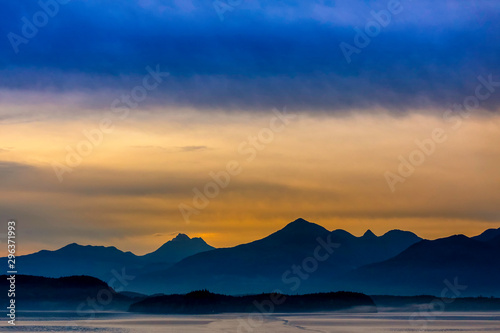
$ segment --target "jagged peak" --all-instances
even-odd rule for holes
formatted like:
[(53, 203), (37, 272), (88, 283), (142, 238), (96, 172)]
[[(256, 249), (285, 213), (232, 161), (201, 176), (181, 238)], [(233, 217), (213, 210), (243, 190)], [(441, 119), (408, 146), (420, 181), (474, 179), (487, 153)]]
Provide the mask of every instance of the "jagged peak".
[(188, 235), (181, 233), (179, 233), (176, 237), (171, 240), (174, 241), (186, 241), (191, 239)]
[(362, 237), (365, 238), (377, 238), (377, 237), (369, 228), (363, 235)]
[(299, 218), (294, 221), (290, 223), (310, 223), (310, 222), (302, 218)]

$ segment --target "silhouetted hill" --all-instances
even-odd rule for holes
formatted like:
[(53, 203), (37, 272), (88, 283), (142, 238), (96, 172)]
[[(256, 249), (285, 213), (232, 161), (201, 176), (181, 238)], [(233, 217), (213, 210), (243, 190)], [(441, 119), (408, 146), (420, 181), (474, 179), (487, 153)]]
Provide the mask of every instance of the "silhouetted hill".
[(480, 241), (487, 242), (495, 238), (500, 237), (500, 228), (496, 229), (489, 229), (485, 231), (481, 234), (477, 236), (472, 237), (472, 239), (478, 240)]
[(438, 296), (447, 288), (452, 289), (444, 280), (447, 280), (453, 285), (456, 278), (460, 286), (466, 286), (466, 289), (459, 290), (460, 294), (455, 296), (479, 295), (490, 296), (499, 296), (498, 280), (500, 282), (500, 247), (498, 243), (494, 244), (495, 239), (490, 243), (471, 239), (463, 235), (457, 235), (432, 241), (424, 240), (410, 247), (395, 257), (385, 261), (365, 266), (355, 270), (342, 278), (339, 283), (332, 283), (332, 288), (345, 288), (370, 294), (413, 295), (425, 293)]
[[(394, 311), (417, 311), (431, 309), (435, 302), (445, 302), (444, 311), (500, 311), (500, 299), (485, 297), (456, 297), (448, 290), (440, 296), (413, 296), (409, 297), (393, 296), (367, 296), (361, 293), (345, 292), (333, 292), (291, 296), (277, 293), (240, 296), (229, 296), (211, 293), (205, 290), (192, 292), (184, 295), (156, 295), (150, 296), (129, 292), (118, 293), (101, 280), (87, 276), (75, 276), (60, 278), (49, 278), (33, 276), (20, 275), (16, 276), (16, 309), (23, 311), (35, 310), (84, 311), (103, 311), (114, 310), (162, 314), (198, 314), (246, 312), (276, 313), (299, 312), (341, 311), (371, 312), (376, 311), (377, 307)], [(0, 287), (7, 291), (9, 287), (8, 276), (2, 275), (0, 279)]]
[[(409, 232), (394, 231), (380, 237), (368, 232), (362, 237), (356, 237), (344, 231), (338, 230), (331, 232), (321, 226), (298, 218), (278, 231), (260, 240), (230, 248), (224, 248), (196, 254), (181, 261), (170, 268), (153, 274), (142, 274), (131, 284), (130, 288), (147, 294), (156, 291), (167, 293), (184, 293), (194, 289), (209, 289), (219, 293), (230, 294), (241, 294), (269, 292), (279, 289), (285, 292), (301, 293), (329, 291), (330, 281), (341, 274), (366, 264), (390, 258), (421, 239)], [(298, 283), (296, 273), (292, 272), (294, 266), (302, 265), (305, 259), (316, 256), (324, 257), (307, 279), (301, 278)]]
[[(88, 276), (74, 276), (58, 278), (49, 278), (36, 276), (22, 275), (17, 275), (16, 280), (15, 297), (17, 310), (69, 310), (74, 311), (78, 310), (82, 311), (101, 310), (126, 310), (130, 304), (141, 299), (130, 297), (117, 293), (104, 282), (96, 278)], [(9, 282), (6, 275), (0, 276), (0, 286), (6, 293), (9, 288)], [(87, 300), (92, 299), (95, 303), (98, 298), (106, 301), (96, 303), (97, 309), (93, 309), (92, 304)]]
[(174, 264), (185, 258), (195, 254), (216, 249), (209, 245), (201, 238), (190, 238), (184, 234), (178, 234), (175, 238), (167, 242), (155, 251), (151, 253), (144, 255), (143, 258), (151, 262), (169, 263)]
[[(142, 266), (140, 258), (130, 252), (123, 252), (114, 247), (94, 246), (84, 246), (73, 243), (54, 251), (43, 250), (39, 252), (22, 256), (16, 258), (19, 274), (53, 277), (59, 277), (77, 275), (89, 275), (107, 281), (113, 277), (112, 270), (120, 271), (122, 267), (127, 267), (129, 270), (138, 268)], [(7, 258), (2, 258), (3, 263)]]
[(333, 257), (338, 263), (343, 263), (346, 268), (351, 270), (367, 264), (383, 261), (395, 256), (412, 245), (422, 240), (421, 238), (410, 232), (398, 230), (392, 230), (383, 235), (378, 237), (369, 230), (361, 237), (356, 237), (342, 230), (336, 230), (332, 232), (332, 241), (342, 245), (333, 253)]
[(301, 295), (264, 294), (241, 296), (229, 296), (211, 293), (205, 290), (188, 293), (184, 295), (168, 295), (156, 297), (151, 297), (131, 305), (129, 311), (136, 312), (158, 314), (205, 314), (228, 313), (249, 313), (253, 312), (270, 313), (303, 312), (337, 311), (361, 308), (365, 312), (376, 311), (375, 305), (369, 296), (357, 293), (342, 292)]
[(146, 288), (137, 290), (148, 293), (155, 290), (165, 293), (184, 293), (196, 289), (211, 288), (217, 292), (232, 293), (244, 293), (273, 291), (271, 279), (280, 279), (284, 271), (294, 264), (303, 260), (305, 256), (310, 256), (317, 245), (317, 237), (326, 238), (329, 231), (320, 226), (299, 219), (277, 232), (263, 239), (231, 248), (218, 249), (194, 255), (183, 260), (167, 270), (154, 275), (140, 276), (138, 281), (143, 279), (148, 282), (140, 287), (137, 283), (130, 286), (133, 287)]

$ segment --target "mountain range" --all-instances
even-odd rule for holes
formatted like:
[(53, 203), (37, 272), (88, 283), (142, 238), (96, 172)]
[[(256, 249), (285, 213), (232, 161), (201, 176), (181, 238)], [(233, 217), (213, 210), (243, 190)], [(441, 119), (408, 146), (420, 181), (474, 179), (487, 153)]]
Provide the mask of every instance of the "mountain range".
[(477, 237), (469, 238), (463, 235), (458, 235), (431, 241), (425, 240), (413, 245), (398, 255), (390, 259), (358, 268), (332, 284), (332, 288), (354, 289), (372, 294), (411, 295), (423, 294), (440, 295), (444, 293), (449, 297), (486, 295), (500, 296), (500, 235), (493, 237), (487, 237), (483, 234)]
[(176, 294), (205, 289), (221, 294), (238, 295), (279, 292), (289, 294), (302, 294), (319, 292), (348, 291), (384, 295), (420, 295), (425, 294), (438, 296), (446, 292), (446, 297), (485, 296), (500, 296), (500, 229), (489, 229), (480, 235), (469, 238), (461, 234), (435, 240), (424, 240), (409, 231), (393, 230), (379, 237), (369, 230), (359, 238), (343, 230), (329, 231), (321, 226), (299, 218), (275, 233), (256, 241), (232, 247), (215, 249), (200, 238), (190, 238), (182, 233), (150, 254), (139, 256), (110, 247), (83, 246), (71, 244), (56, 251), (43, 251), (19, 257), (20, 273), (50, 277), (77, 275), (89, 275), (107, 281), (123, 270), (133, 277), (126, 286), (126, 290), (148, 294)]
[[(330, 280), (363, 265), (389, 259), (420, 240), (418, 236), (408, 232), (394, 230), (380, 237), (375, 236), (370, 230), (361, 237), (356, 237), (343, 230), (330, 231), (318, 225), (299, 218), (282, 229), (260, 240), (230, 248), (217, 249), (197, 254), (184, 259), (167, 269), (151, 274), (143, 274), (133, 281), (132, 287), (144, 293), (149, 293), (159, 290), (164, 293), (185, 293), (192, 290), (205, 288), (217, 293), (244, 294), (279, 291), (284, 293), (297, 292), (303, 293), (323, 291), (327, 293)], [(292, 271), (294, 265), (301, 265), (306, 258), (314, 257), (314, 252), (319, 246), (318, 255), (329, 257), (317, 265), (318, 269), (305, 280)], [(295, 288), (297, 276), (301, 287)]]
[(131, 252), (123, 252), (115, 247), (93, 246), (87, 245), (85, 246), (73, 243), (54, 251), (43, 250), (32, 254), (17, 257), (18, 273), (22, 274), (57, 278), (66, 276), (79, 275), (89, 275), (107, 281), (114, 278), (116, 274), (125, 269), (127, 274), (147, 273), (167, 268), (181, 260), (197, 253), (215, 249), (200, 238), (190, 238), (184, 234), (178, 234), (175, 238), (167, 242), (154, 252), (141, 256), (136, 255)]

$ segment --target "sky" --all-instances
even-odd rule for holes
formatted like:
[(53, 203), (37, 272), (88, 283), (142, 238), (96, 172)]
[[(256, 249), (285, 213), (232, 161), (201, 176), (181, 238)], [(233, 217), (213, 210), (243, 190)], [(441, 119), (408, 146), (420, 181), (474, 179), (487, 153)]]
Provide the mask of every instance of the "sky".
[(500, 226), (500, 145), (500, 59), (500, 4), (496, 1), (348, 1), (310, 0), (264, 1), (132, 0), (128, 1), (46, 0), (39, 2), (7, 1), (0, 17), (0, 211), (3, 220), (18, 220), (18, 251), (23, 254), (73, 243), (113, 246), (139, 254), (150, 252), (180, 232), (205, 239), (212, 246), (227, 247), (264, 237), (300, 217), (332, 229), (343, 229), (359, 236), (369, 229), (380, 235), (392, 229), (410, 230), (422, 237), (432, 239), (460, 233), (471, 236)]

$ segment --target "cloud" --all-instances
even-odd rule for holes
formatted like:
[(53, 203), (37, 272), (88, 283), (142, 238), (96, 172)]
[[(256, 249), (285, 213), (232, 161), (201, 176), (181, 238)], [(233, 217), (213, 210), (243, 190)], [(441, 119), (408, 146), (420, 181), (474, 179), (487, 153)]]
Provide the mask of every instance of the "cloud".
[[(130, 1), (119, 6), (111, 2), (73, 2), (61, 7), (58, 14), (15, 54), (6, 37), (0, 48), (0, 87), (9, 89), (60, 92), (77, 91), (89, 94), (88, 103), (95, 105), (110, 105), (109, 94), (94, 96), (106, 89), (125, 94), (141, 81), (146, 72), (145, 67), (158, 65), (171, 74), (144, 104), (187, 106), (208, 109), (266, 109), (286, 105), (290, 109), (320, 110), (334, 112), (356, 109), (386, 108), (398, 112), (417, 108), (446, 107), (473, 93), (478, 76), (493, 74), (498, 81), (500, 23), (497, 19), (500, 5), (490, 1), (459, 2), (401, 1), (404, 9), (358, 54), (353, 54), (351, 64), (347, 63), (339, 47), (341, 41), (354, 45), (355, 27), (363, 28), (373, 18), (369, 12), (387, 9), (387, 1), (351, 1), (347, 4), (328, 1), (280, 1), (272, 4), (260, 2), (245, 2), (227, 14), (223, 23), (219, 19), (211, 2), (193, 1), (181, 4), (177, 1)], [(3, 11), (1, 35), (22, 31), (21, 18), (41, 10), (36, 3), (8, 3)], [(494, 95), (482, 107), (496, 109), (500, 102), (500, 97)]]
[(17, 176), (30, 171), (34, 170), (34, 167), (28, 164), (21, 163), (8, 161), (0, 161), (0, 174), (1, 174), (0, 178)]
[(147, 149), (162, 150), (166, 150), (168, 149), (162, 146), (152, 145), (134, 145), (136, 146), (131, 146), (131, 148), (142, 149)]
[[(356, 226), (363, 229), (376, 218), (383, 225), (414, 219), (406, 228), (432, 229), (418, 222), (432, 220), (432, 228), (441, 236), (456, 228), (456, 222), (469, 220), (469, 227), (498, 221), (498, 148), (498, 117), (467, 119), (468, 125), (437, 154), (392, 196), (383, 179), (383, 172), (397, 168), (399, 155), (415, 150), (414, 140), (427, 138), (432, 128), (444, 126), (437, 117), (415, 118), (415, 113), (438, 112), (474, 93), (479, 75), (500, 81), (499, 3), (495, 1), (402, 1), (404, 9), (347, 63), (339, 43), (355, 44), (356, 28), (362, 29), (373, 20), (372, 11), (386, 10), (388, 1), (342, 1), (318, 0), (244, 1), (220, 20), (210, 0), (161, 1), (157, 0), (120, 2), (88, 0), (61, 5), (57, 14), (15, 53), (7, 37), (9, 33), (22, 34), (23, 21), (30, 21), (41, 8), (38, 1), (11, 1), (4, 3), (0, 15), (0, 123), (5, 127), (3, 144), (17, 147), (10, 154), (0, 147), (1, 211), (22, 221), (25, 244), (58, 242), (61, 246), (71, 238), (108, 242), (115, 238), (172, 233), (185, 224), (177, 209), (180, 202), (192, 203), (194, 188), (201, 188), (211, 180), (210, 172), (220, 170), (234, 157), (236, 145), (264, 124), (259, 118), (268, 114), (236, 114), (237, 119), (228, 116), (228, 111), (269, 112), (273, 108), (335, 114), (353, 110), (368, 112), (391, 110), (392, 116), (356, 114), (352, 117), (315, 117), (268, 147), (203, 213), (185, 232), (242, 232), (233, 241), (264, 235), (298, 216), (325, 219), (346, 228)], [(74, 146), (84, 138), (81, 130), (95, 127), (87, 117), (108, 112), (113, 100), (142, 84), (148, 65), (171, 74), (132, 112), (87, 160), (60, 184), (49, 164), (52, 159), (64, 160), (67, 145)], [(487, 110), (497, 110), (500, 105), (499, 92), (480, 105)], [(164, 119), (152, 112), (170, 112)]]
[(190, 152), (204, 150), (208, 149), (208, 147), (206, 146), (185, 146), (181, 147), (177, 147), (183, 152)]
[(201, 151), (209, 149), (210, 148), (204, 145), (192, 145), (176, 147), (172, 147), (172, 148), (154, 145), (142, 145), (140, 146), (130, 146), (133, 148), (142, 149), (157, 150), (171, 152), (188, 152)]

